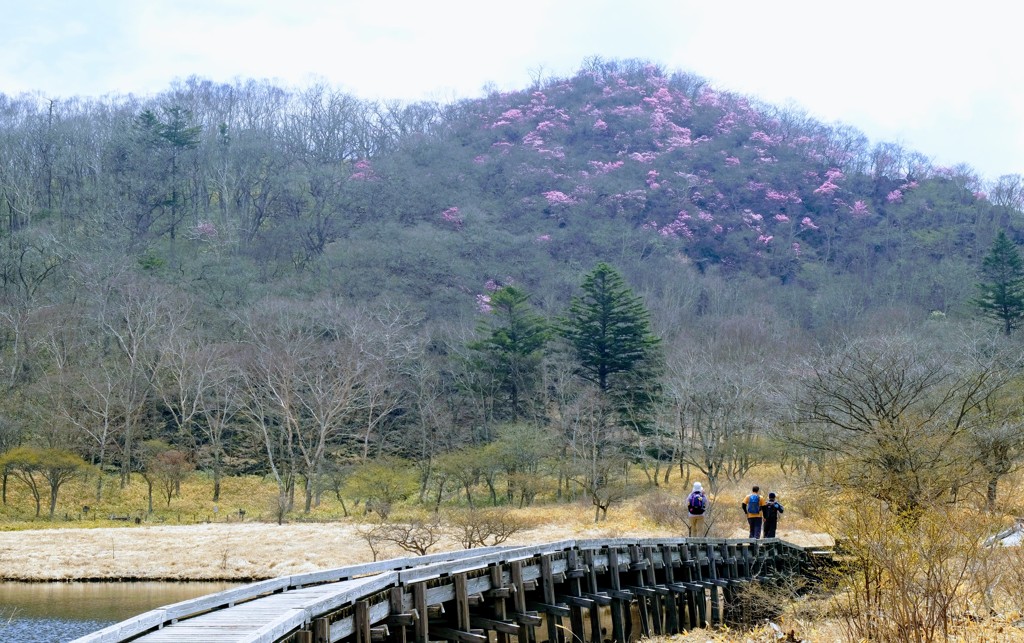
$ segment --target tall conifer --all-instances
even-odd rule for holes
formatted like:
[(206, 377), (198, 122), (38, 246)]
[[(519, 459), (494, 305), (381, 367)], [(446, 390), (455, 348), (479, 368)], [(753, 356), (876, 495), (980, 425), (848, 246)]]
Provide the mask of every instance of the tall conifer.
[(974, 301), (983, 315), (996, 320), (1001, 324), (1004, 334), (1009, 337), (1024, 319), (1024, 263), (1015, 244), (1001, 231), (997, 236), (989, 252), (983, 260), (981, 271), (983, 281), (977, 285), (981, 295)]

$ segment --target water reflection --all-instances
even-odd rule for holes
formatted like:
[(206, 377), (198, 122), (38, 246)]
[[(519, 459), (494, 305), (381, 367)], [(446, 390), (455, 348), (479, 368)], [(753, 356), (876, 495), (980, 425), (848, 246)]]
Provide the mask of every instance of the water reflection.
[(218, 583), (212, 582), (192, 583), (130, 582), (126, 583), (0, 583), (0, 640), (33, 643), (68, 641), (154, 608), (234, 587), (237, 583)]

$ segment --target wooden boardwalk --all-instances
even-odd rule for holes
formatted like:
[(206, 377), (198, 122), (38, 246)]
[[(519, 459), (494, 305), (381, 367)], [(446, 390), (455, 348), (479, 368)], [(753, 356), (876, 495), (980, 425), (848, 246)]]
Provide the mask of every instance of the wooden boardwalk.
[(467, 643), (621, 642), (734, 620), (739, 616), (736, 592), (747, 583), (815, 573), (816, 553), (775, 539), (758, 541), (713, 539), (616, 539), (557, 542), (525, 547), (491, 547), (385, 561), (269, 580), (159, 608), (78, 639), (75, 643), (155, 642), (316, 643), (343, 641), (354, 643), (426, 643), (434, 640)]

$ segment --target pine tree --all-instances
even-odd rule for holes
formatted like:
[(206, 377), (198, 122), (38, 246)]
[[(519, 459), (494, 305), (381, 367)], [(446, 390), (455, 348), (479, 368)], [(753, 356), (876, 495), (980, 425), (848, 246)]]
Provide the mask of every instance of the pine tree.
[(1024, 318), (1024, 263), (1015, 244), (1010, 240), (1004, 232), (999, 232), (988, 254), (983, 260), (981, 271), (983, 281), (977, 285), (981, 293), (975, 302), (983, 315), (996, 320), (1001, 324), (1005, 335), (1010, 336)]
[(639, 296), (634, 295), (615, 268), (601, 262), (585, 278), (581, 287), (583, 294), (573, 298), (567, 318), (562, 321), (560, 332), (574, 350), (578, 363), (577, 375), (594, 384), (602, 395), (612, 401), (627, 422), (639, 429), (645, 423), (644, 416), (653, 408), (659, 373), (658, 338), (651, 333), (649, 315)]
[(526, 415), (529, 394), (534, 390), (540, 378), (540, 365), (545, 345), (549, 337), (548, 323), (543, 317), (533, 311), (529, 303), (529, 296), (524, 290), (515, 286), (506, 286), (494, 292), (488, 300), (489, 314), (478, 326), (479, 340), (469, 343), (469, 348), (478, 352), (480, 356), (475, 365), (490, 374), (503, 394), (510, 410), (509, 416), (515, 419)]

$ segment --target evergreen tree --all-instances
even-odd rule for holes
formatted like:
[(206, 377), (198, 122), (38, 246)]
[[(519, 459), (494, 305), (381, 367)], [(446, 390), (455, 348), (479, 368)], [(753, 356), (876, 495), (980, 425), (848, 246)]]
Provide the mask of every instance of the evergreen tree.
[(982, 294), (974, 301), (983, 315), (996, 320), (1001, 324), (1005, 335), (1010, 336), (1013, 330), (1019, 327), (1024, 317), (1024, 263), (1015, 244), (1010, 240), (1004, 232), (999, 232), (988, 254), (983, 260), (981, 272), (983, 281), (978, 286)]
[(549, 337), (548, 325), (545, 319), (533, 311), (529, 303), (529, 295), (522, 289), (515, 286), (506, 286), (496, 291), (490, 296), (488, 316), (478, 325), (479, 340), (470, 343), (468, 347), (480, 354), (475, 366), (488, 373), (504, 395), (509, 411), (508, 415), (514, 419), (527, 415), (529, 396), (539, 380), (541, 362), (545, 345)]
[(595, 385), (603, 397), (613, 402), (625, 423), (641, 429), (654, 403), (659, 373), (658, 338), (651, 333), (648, 311), (639, 297), (635, 295), (615, 269), (602, 262), (586, 276), (581, 287), (583, 294), (573, 298), (567, 318), (562, 321), (560, 332), (574, 350), (578, 363), (577, 375)]

